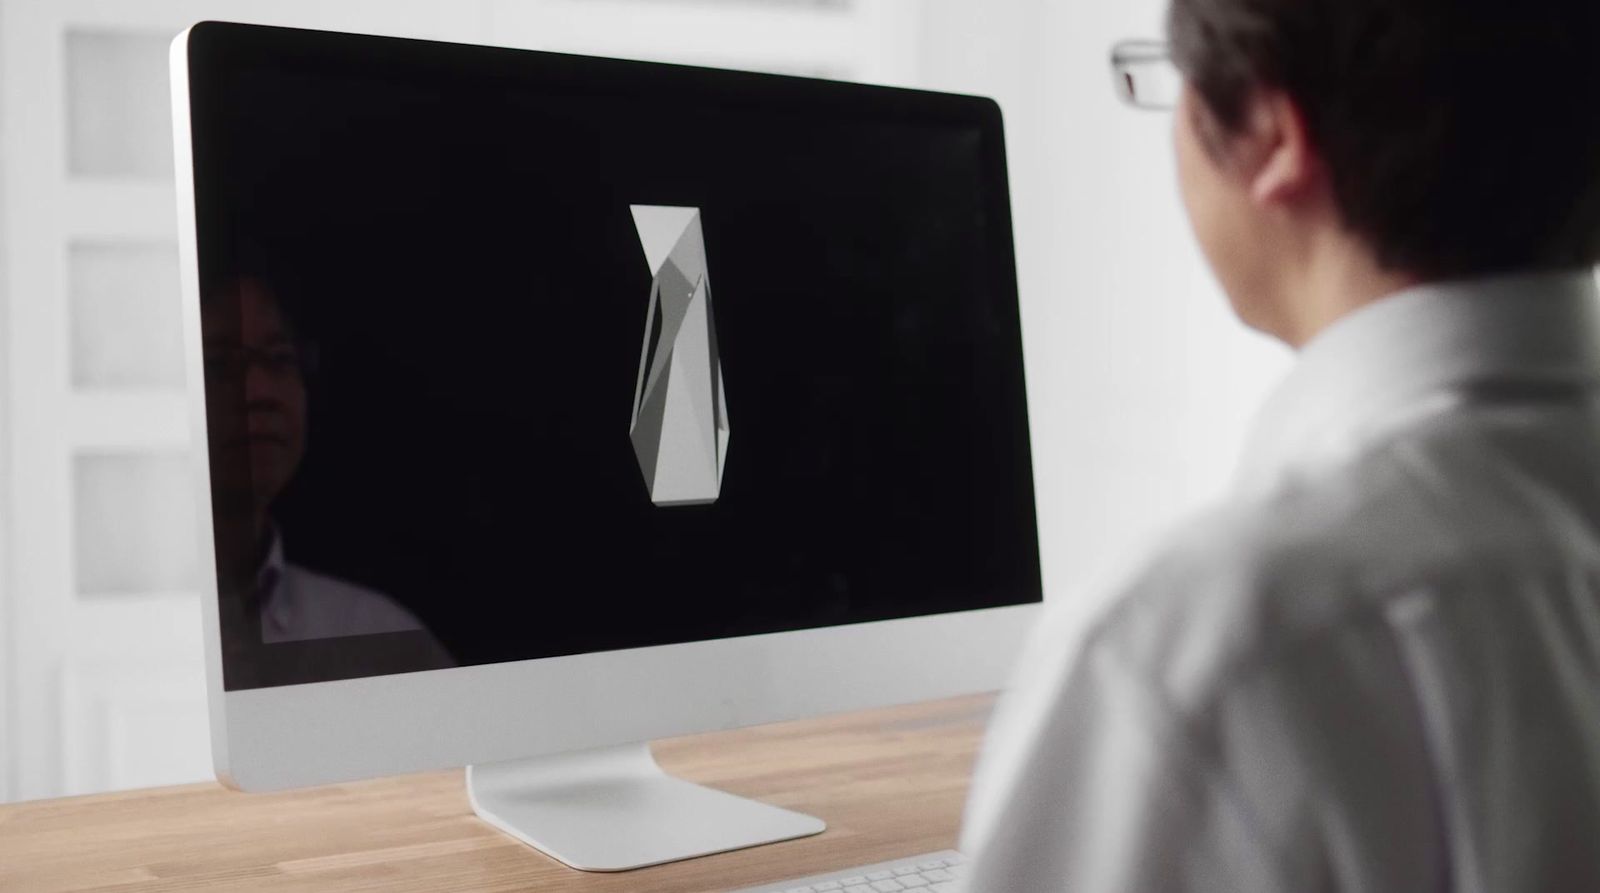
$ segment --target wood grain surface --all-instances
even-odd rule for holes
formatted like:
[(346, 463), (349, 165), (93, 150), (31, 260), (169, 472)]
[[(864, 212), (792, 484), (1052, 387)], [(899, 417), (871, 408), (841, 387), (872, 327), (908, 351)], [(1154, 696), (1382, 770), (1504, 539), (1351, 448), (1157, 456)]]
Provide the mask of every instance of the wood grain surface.
[(661, 766), (681, 777), (821, 817), (830, 827), (819, 836), (630, 872), (597, 875), (569, 869), (478, 821), (468, 807), (461, 771), (438, 772), (273, 794), (243, 794), (208, 783), (0, 806), (0, 892), (13, 893), (77, 890), (510, 891), (717, 891), (954, 847), (971, 768), (992, 700), (986, 695), (658, 742), (654, 749)]

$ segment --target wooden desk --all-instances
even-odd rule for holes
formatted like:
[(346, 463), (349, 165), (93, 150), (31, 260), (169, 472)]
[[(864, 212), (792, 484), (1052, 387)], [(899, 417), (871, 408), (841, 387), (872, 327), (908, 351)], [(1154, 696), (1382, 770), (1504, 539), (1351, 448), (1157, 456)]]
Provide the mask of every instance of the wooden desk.
[(706, 891), (723, 890), (953, 847), (973, 761), (991, 698), (975, 697), (660, 742), (654, 749), (663, 768), (682, 777), (822, 817), (830, 827), (819, 836), (630, 872), (596, 875), (573, 871), (479, 822), (470, 811), (460, 770), (270, 794), (241, 794), (212, 783), (0, 806), (0, 890), (11, 893), (76, 890), (329, 890)]

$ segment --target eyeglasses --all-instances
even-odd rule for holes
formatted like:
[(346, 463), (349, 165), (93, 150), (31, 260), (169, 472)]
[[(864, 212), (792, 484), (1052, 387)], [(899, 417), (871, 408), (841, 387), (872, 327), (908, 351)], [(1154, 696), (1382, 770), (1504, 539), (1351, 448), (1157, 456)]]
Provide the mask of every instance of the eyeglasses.
[(1167, 45), (1163, 42), (1144, 40), (1128, 40), (1117, 43), (1112, 49), (1111, 64), (1118, 96), (1127, 104), (1140, 109), (1163, 110), (1175, 108), (1184, 83), (1182, 77), (1172, 62)]

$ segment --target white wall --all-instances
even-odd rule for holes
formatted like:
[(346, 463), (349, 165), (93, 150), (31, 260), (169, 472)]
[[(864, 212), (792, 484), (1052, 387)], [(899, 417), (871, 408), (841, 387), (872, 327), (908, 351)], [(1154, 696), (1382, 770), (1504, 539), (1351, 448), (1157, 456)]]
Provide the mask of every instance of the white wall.
[(930, 87), (994, 95), (1006, 112), (1046, 587), (1050, 599), (1087, 618), (1114, 592), (1113, 583), (1164, 528), (1223, 489), (1248, 421), (1264, 394), (1288, 366), (1287, 351), (1237, 324), (1192, 242), (1177, 194), (1170, 145), (1170, 114), (1132, 110), (1115, 99), (1108, 61), (1110, 46), (1119, 38), (1160, 36), (1166, 0), (1018, 0), (983, 4), (942, 0), (931, 4), (925, 27), (922, 81)]
[[(178, 530), (159, 520), (183, 500), (155, 474), (186, 450), (180, 387), (160, 364), (131, 373), (102, 350), (135, 338), (166, 345), (172, 237), (170, 178), (152, 158), (163, 157), (166, 95), (160, 53), (164, 36), (197, 17), (241, 18), (833, 75), (996, 96), (1007, 120), (1047, 592), (1052, 600), (1086, 617), (1113, 591), (1106, 583), (1160, 528), (1222, 486), (1247, 417), (1285, 362), (1282, 354), (1234, 324), (1190, 242), (1172, 184), (1167, 116), (1125, 109), (1114, 100), (1106, 58), (1114, 39), (1158, 35), (1163, 0), (862, 0), (834, 5), (765, 0), (0, 0), (0, 255), (10, 259), (0, 279), (0, 535), (0, 800), (205, 777), (207, 772), (196, 595)], [(150, 542), (122, 538), (133, 529), (152, 533)]]

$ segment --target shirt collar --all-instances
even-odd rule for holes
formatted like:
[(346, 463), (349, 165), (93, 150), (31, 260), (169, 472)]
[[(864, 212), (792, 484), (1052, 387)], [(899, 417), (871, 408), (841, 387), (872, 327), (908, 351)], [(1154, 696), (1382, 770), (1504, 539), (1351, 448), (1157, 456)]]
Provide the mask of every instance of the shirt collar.
[(285, 595), (285, 572), (286, 566), (282, 536), (275, 524), (270, 527), (270, 545), (266, 558), (255, 576), (256, 587), (261, 599), (260, 605), (263, 622), (270, 622), (280, 629), (288, 623), (290, 611), (289, 599)]
[(1423, 285), (1407, 289), (1351, 312), (1314, 337), (1302, 350), (1293, 369), (1266, 402), (1247, 441), (1237, 483), (1246, 490), (1266, 488), (1289, 471), (1345, 458), (1407, 419), (1450, 404), (1463, 386), (1505, 382), (1571, 383), (1600, 381), (1600, 302), (1592, 272), (1584, 271), (1526, 274)]

